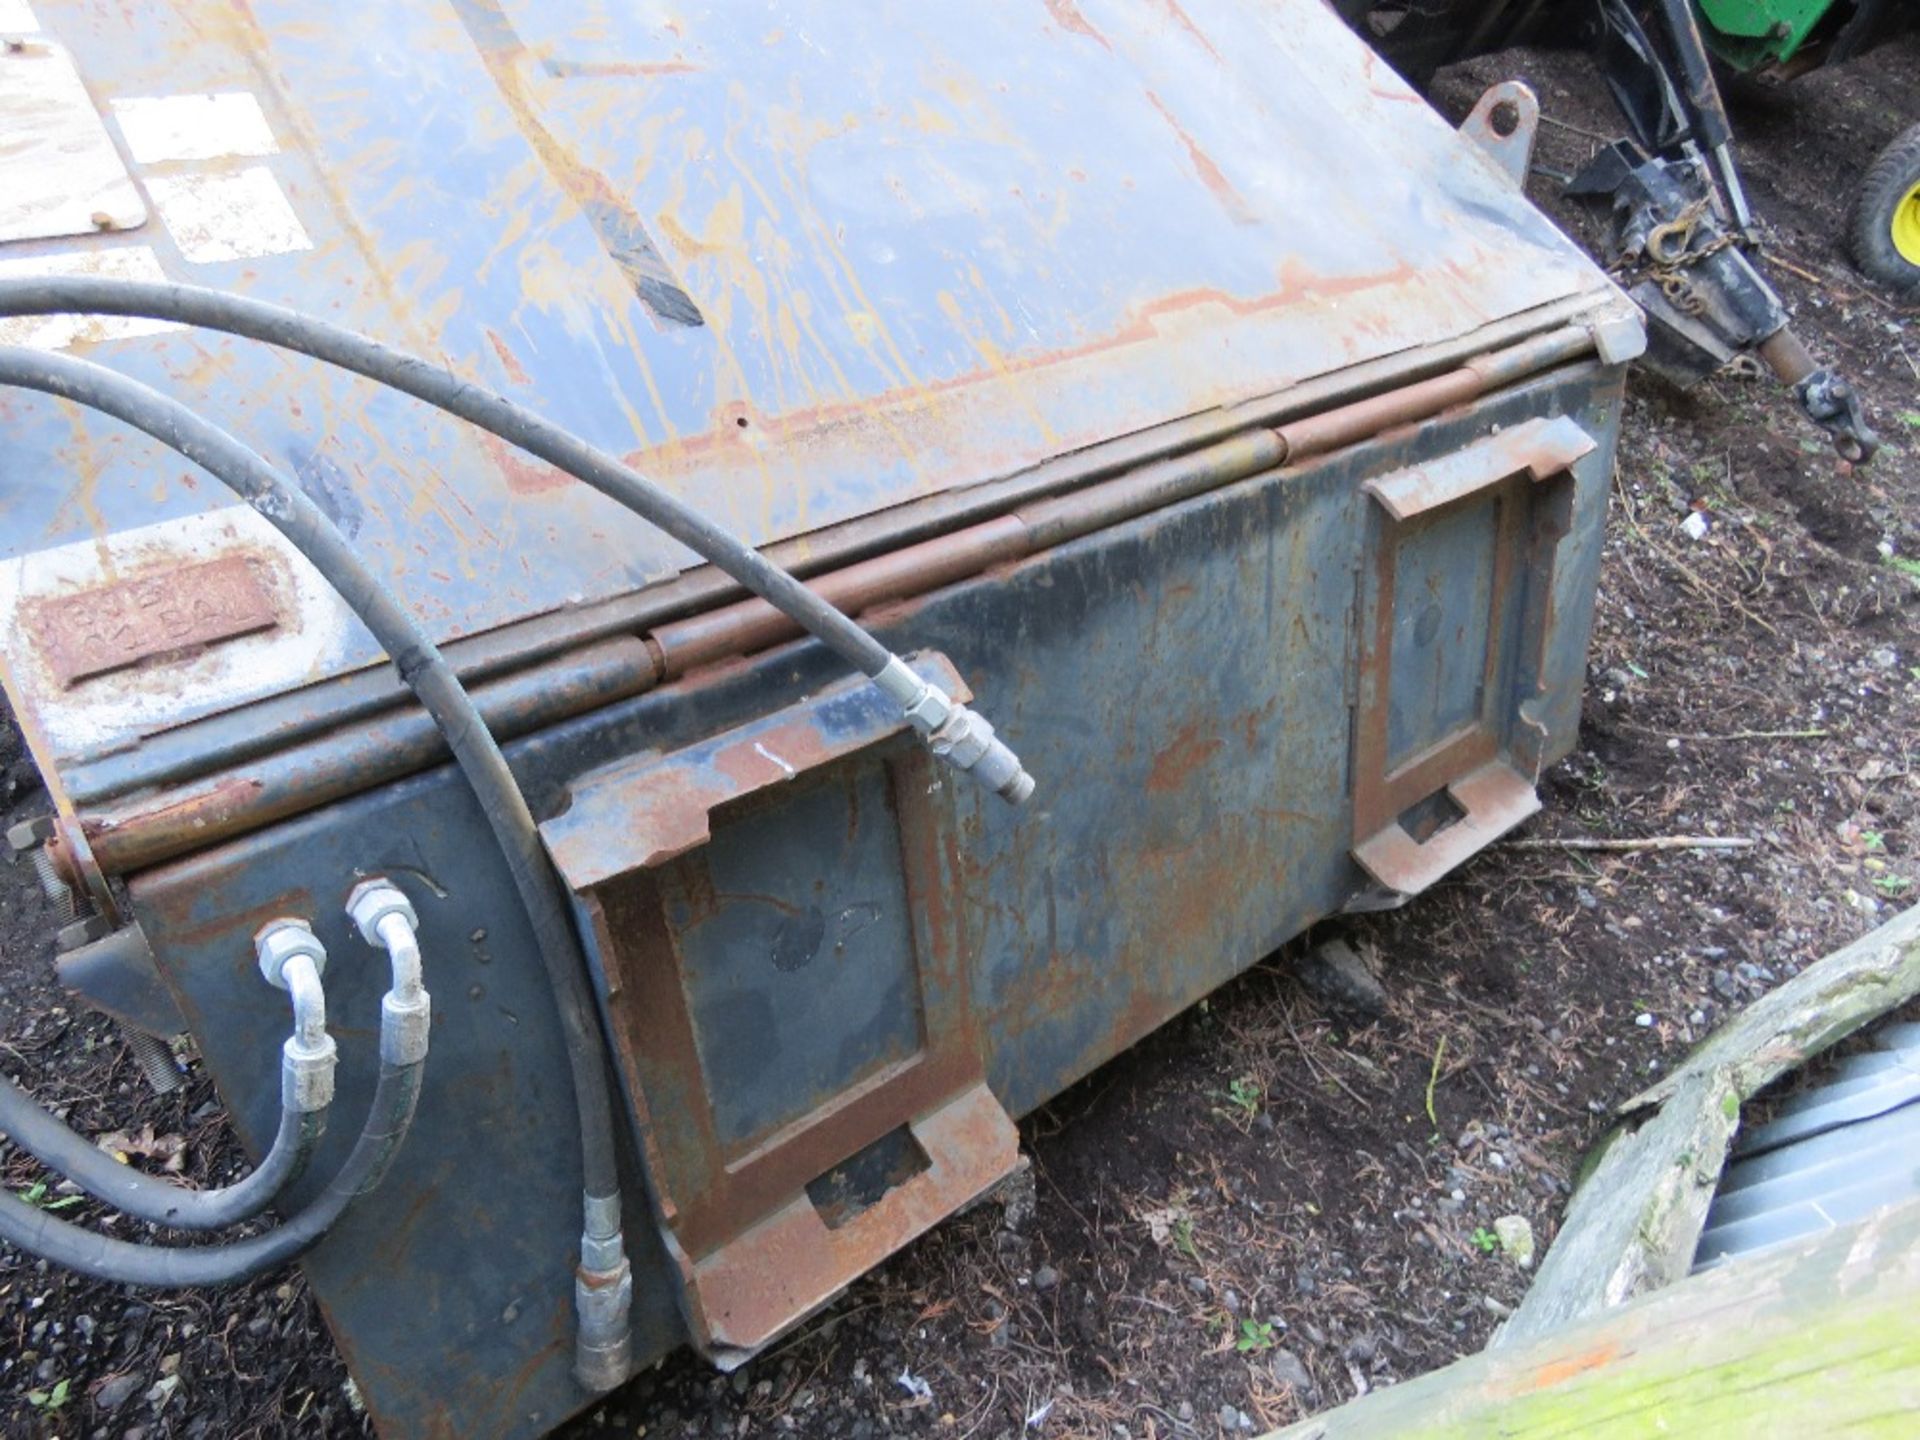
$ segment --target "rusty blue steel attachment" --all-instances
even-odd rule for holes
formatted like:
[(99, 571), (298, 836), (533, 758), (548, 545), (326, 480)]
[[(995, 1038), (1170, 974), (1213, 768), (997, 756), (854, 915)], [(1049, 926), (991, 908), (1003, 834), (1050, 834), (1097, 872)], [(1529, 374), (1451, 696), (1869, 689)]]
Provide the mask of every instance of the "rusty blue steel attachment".
[[(234, 337), (127, 319), (0, 320), (0, 341), (79, 350), (193, 404), (287, 470), (475, 680), (573, 903), (622, 1100), (623, 1196), (587, 1222), (628, 1236), (636, 1365), (685, 1343), (737, 1365), (1013, 1166), (1022, 1115), (1322, 915), (1405, 900), (1532, 811), (1537, 773), (1573, 742), (1631, 313), (1590, 263), (1315, 0), (1012, 0), (867, 12), (831, 2), (686, 8), (499, 0), (94, 6), (15, 0), (37, 124), (96, 168), (0, 191), (0, 274), (101, 273), (195, 281), (298, 307), (436, 358), (576, 431), (796, 568), (903, 657), (879, 691), (666, 539), (546, 466), (366, 381)], [(336, 957), (366, 952), (344, 909), (366, 876), (387, 876), (416, 915), (432, 1002), (434, 1072), (378, 1205), (355, 1207), (302, 1263), (383, 1434), (534, 1437), (587, 1400), (570, 1372), (580, 1174), (562, 1036), (529, 929), (474, 800), (338, 601), (258, 517), (140, 439), (44, 399), (0, 390), (0, 659), (60, 816), (34, 843), (95, 919), (62, 974), (135, 1024), (189, 1031), (256, 1154), (274, 1133), (280, 1011), (230, 964), (267, 919), (303, 915)], [(995, 766), (991, 789), (1027, 790), (978, 728), (947, 727), (933, 690), (985, 712), (1042, 784), (1018, 810), (951, 778), (914, 733)], [(370, 1014), (384, 987), (377, 966), (329, 969), (332, 1013)], [(368, 1047), (341, 1044), (338, 1105), (364, 1110), (375, 1078)], [(289, 1203), (305, 1202), (351, 1137), (331, 1134)], [(71, 226), (84, 178), (104, 223)]]

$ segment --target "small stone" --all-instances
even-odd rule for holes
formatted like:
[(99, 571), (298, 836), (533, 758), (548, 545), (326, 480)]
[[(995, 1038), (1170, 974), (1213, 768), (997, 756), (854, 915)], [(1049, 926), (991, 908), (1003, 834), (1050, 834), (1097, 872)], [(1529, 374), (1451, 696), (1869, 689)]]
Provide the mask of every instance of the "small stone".
[(178, 1374), (170, 1374), (162, 1377), (146, 1390), (144, 1398), (156, 1413), (164, 1409), (180, 1382)]
[(1268, 1369), (1275, 1383), (1287, 1388), (1298, 1398), (1307, 1398), (1315, 1389), (1310, 1375), (1301, 1359), (1289, 1349), (1277, 1349), (1269, 1356)]
[(1706, 1014), (1701, 1010), (1696, 1009), (1689, 1014), (1688, 1021), (1691, 1026), (1697, 1028), (1704, 1026), (1707, 1020)]
[(1379, 981), (1368, 969), (1352, 946), (1340, 939), (1331, 939), (1316, 946), (1294, 966), (1294, 974), (1314, 997), (1330, 1007), (1377, 1019), (1387, 1011), (1387, 997)]
[(110, 1412), (116, 1410), (141, 1388), (141, 1379), (137, 1374), (129, 1372), (109, 1377), (93, 1393), (93, 1402), (103, 1411)]
[(1208, 1292), (1208, 1286), (1206, 1280), (1201, 1275), (1189, 1275), (1186, 1281), (1188, 1287), (1192, 1293), (1204, 1297)]
[(1192, 1422), (1195, 1412), (1192, 1402), (1183, 1400), (1178, 1405), (1176, 1409), (1177, 1417), (1183, 1422)]
[(1059, 1273), (1055, 1268), (1043, 1265), (1035, 1271), (1032, 1277), (1032, 1286), (1037, 1291), (1049, 1291), (1057, 1285), (1059, 1280)]
[(1740, 988), (1733, 974), (1726, 970), (1715, 970), (1711, 977), (1712, 988), (1723, 1000), (1732, 1001), (1738, 1000), (1740, 996)]
[(1229, 1314), (1237, 1316), (1240, 1312), (1241, 1302), (1236, 1292), (1231, 1289), (1223, 1290), (1220, 1298), (1222, 1306)]
[(1236, 1408), (1230, 1404), (1223, 1404), (1218, 1413), (1219, 1422), (1223, 1428), (1231, 1430), (1237, 1427), (1238, 1412)]
[(1709, 532), (1710, 523), (1704, 512), (1690, 511), (1679, 528), (1691, 539), (1697, 541), (1703, 540)]
[(1651, 1013), (1643, 1012), (1635, 1016), (1634, 1023), (1638, 1028), (1651, 1028), (1654, 1023), (1654, 1017)]
[(1495, 1235), (1505, 1253), (1522, 1269), (1529, 1269), (1534, 1259), (1535, 1247), (1534, 1235), (1530, 1223), (1524, 1216), (1508, 1215), (1497, 1218), (1493, 1227)]
[(1295, 1278), (1296, 1289), (1300, 1295), (1312, 1295), (1316, 1292), (1317, 1286), (1313, 1276), (1303, 1270), (1297, 1272)]

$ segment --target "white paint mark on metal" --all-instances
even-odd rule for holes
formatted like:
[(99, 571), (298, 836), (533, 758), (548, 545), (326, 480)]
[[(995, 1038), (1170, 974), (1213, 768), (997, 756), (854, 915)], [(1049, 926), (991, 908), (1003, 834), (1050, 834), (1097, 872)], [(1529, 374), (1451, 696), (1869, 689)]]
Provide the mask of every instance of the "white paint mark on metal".
[[(132, 317), (61, 315), (0, 318), (0, 343), (55, 350), (75, 345), (161, 333), (182, 328), (175, 323)], [(154, 251), (146, 246), (120, 246), (113, 248), (49, 254), (0, 260), (0, 279), (36, 276), (92, 276), (149, 281), (165, 281), (167, 277)]]
[[(59, 755), (76, 755), (316, 679), (336, 665), (356, 632), (350, 612), (318, 573), (250, 506), (233, 505), (0, 561), (0, 632), (10, 635), (11, 677)], [(36, 644), (33, 620), (45, 601), (107, 585), (162, 577), (232, 555), (247, 560), (270, 599), (275, 627), (63, 685), (50, 656)]]
[(39, 27), (26, 0), (0, 0), (0, 34), (28, 34), (36, 32)]
[(112, 103), (113, 113), (135, 162), (141, 165), (275, 154), (279, 148), (258, 99), (245, 91), (115, 99)]
[(755, 742), (753, 747), (756, 752), (782, 770), (789, 779), (797, 776), (797, 771), (791, 764), (768, 750), (759, 742)]
[(314, 248), (279, 182), (265, 165), (252, 165), (231, 175), (157, 175), (145, 183), (183, 258), (204, 266), (225, 259), (252, 259)]
[(262, 165), (227, 174), (199, 174), (150, 177), (146, 184), (184, 259), (196, 264), (249, 259), (312, 249), (312, 241), (273, 174)]
[(31, 39), (17, 47), (0, 47), (0, 241), (47, 239), (131, 229), (145, 223), (147, 211), (66, 49), (48, 42)]

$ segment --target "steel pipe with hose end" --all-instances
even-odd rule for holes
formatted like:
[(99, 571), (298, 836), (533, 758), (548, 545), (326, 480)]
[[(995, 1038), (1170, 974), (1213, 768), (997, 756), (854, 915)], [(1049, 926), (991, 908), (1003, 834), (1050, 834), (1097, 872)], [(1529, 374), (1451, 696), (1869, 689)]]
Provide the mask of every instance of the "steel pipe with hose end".
[[(469, 698), (409, 615), (373, 579), (326, 516), (263, 459), (205, 418), (121, 374), (73, 357), (0, 346), (0, 384), (38, 390), (111, 415), (159, 440), (216, 476), (267, 518), (323, 575), (374, 634), (439, 727), (481, 801), (528, 909), (553, 985), (572, 1054), (587, 1052), (591, 1080), (580, 1103), (584, 1149), (592, 1160), (587, 1173), (607, 1186), (587, 1193), (586, 1210), (602, 1194), (618, 1195), (609, 1098), (579, 954), (522, 795)], [(352, 1154), (322, 1196), (273, 1232), (231, 1245), (182, 1250), (136, 1245), (91, 1234), (8, 1196), (0, 1200), (0, 1236), (42, 1257), (99, 1278), (151, 1285), (205, 1285), (240, 1280), (293, 1258), (321, 1237), (356, 1194), (378, 1182), (411, 1121), (423, 1060), (383, 1064), (373, 1107)]]
[(0, 1238), (34, 1256), (102, 1281), (151, 1288), (198, 1287), (231, 1284), (263, 1274), (293, 1260), (317, 1243), (356, 1197), (376, 1188), (411, 1125), (424, 1065), (397, 1066), (382, 1064), (370, 1112), (351, 1154), (321, 1195), (284, 1223), (256, 1237), (217, 1245), (186, 1248), (140, 1244), (101, 1235), (63, 1220), (0, 1190)]
[[(42, 1259), (103, 1281), (147, 1287), (168, 1288), (230, 1284), (262, 1274), (294, 1259), (320, 1240), (355, 1199), (377, 1187), (411, 1127), (425, 1064), (424, 1042), (414, 1058), (390, 1058), (404, 1047), (393, 1043), (391, 1014), (383, 1004), (382, 1060), (372, 1104), (351, 1154), (320, 1195), (284, 1223), (259, 1236), (219, 1245), (189, 1248), (140, 1244), (94, 1233), (0, 1191), (0, 1238)], [(261, 931), (256, 943), (261, 970), (276, 984), (283, 984), (304, 1008), (303, 1025), (288, 1042), (288, 1051), (316, 1055), (332, 1046), (324, 1031), (324, 1013), (316, 1016), (310, 998), (317, 985), (310, 931), (299, 921), (276, 921)], [(332, 1075), (316, 1067), (308, 1072), (308, 1090), (331, 1097)]]
[(1027, 800), (1035, 783), (985, 718), (924, 681), (864, 628), (765, 556), (613, 456), (510, 400), (447, 369), (310, 314), (234, 294), (188, 285), (94, 277), (0, 278), (0, 316), (70, 313), (111, 314), (165, 320), (238, 335), (316, 358), (406, 393), (482, 428), (600, 491), (680, 542), (783, 613), (873, 681), (895, 704), (938, 756), (1014, 804)]
[(333, 1089), (335, 1045), (326, 1032), (325, 1001), (320, 972), (326, 955), (310, 930), (288, 923), (282, 931), (281, 962), (293, 1011), (293, 1031), (283, 1048), (281, 1067), (281, 1116), (274, 1141), (259, 1165), (234, 1185), (198, 1192), (130, 1168), (50, 1114), (10, 1080), (0, 1074), (0, 1129), (30, 1154), (118, 1212), (157, 1225), (185, 1231), (215, 1231), (255, 1217), (304, 1172), (324, 1131)]

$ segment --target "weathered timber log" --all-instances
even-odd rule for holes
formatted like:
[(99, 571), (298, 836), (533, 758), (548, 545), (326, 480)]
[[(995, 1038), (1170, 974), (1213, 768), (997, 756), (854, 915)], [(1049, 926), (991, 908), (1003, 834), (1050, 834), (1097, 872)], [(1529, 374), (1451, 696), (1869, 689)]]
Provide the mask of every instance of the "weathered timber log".
[(1920, 1405), (1920, 1202), (1910, 1202), (1803, 1243), (1736, 1260), (1525, 1344), (1479, 1353), (1273, 1433), (1265, 1440), (1381, 1440), (1418, 1435), (1424, 1440), (1590, 1436), (1907, 1434)]
[(1861, 939), (1815, 963), (1737, 1015), (1668, 1075), (1618, 1108), (1622, 1123), (1606, 1138), (1568, 1205), (1565, 1221), (1526, 1297), (1488, 1347), (1499, 1348), (1535, 1338), (1686, 1275), (1738, 1122), (1741, 1105), (1767, 1084), (1873, 1019), (1920, 993), (1920, 907), (1911, 908)]

